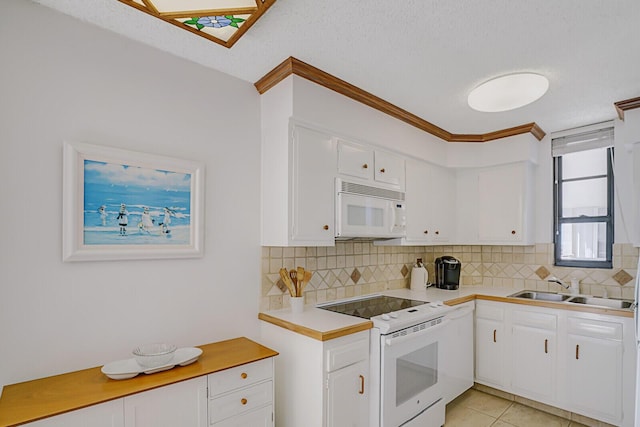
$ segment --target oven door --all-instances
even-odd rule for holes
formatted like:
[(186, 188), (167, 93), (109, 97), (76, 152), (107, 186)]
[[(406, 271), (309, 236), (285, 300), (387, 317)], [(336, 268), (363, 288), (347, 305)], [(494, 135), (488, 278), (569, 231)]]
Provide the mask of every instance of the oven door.
[(400, 426), (419, 416), (424, 416), (430, 411), (439, 413), (428, 414), (430, 418), (441, 420), (440, 426), (444, 424), (444, 405), (442, 404), (443, 392), (441, 365), (444, 333), (450, 320), (443, 318), (441, 323), (422, 329), (418, 326), (405, 329), (399, 334), (381, 335), (381, 427), (395, 427)]

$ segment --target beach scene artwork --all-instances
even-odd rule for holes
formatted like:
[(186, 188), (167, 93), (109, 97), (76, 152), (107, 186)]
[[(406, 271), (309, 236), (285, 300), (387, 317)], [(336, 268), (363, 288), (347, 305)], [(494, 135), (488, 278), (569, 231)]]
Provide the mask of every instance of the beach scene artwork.
[(191, 245), (191, 207), (192, 175), (188, 173), (182, 173), (115, 163), (103, 162), (84, 159), (84, 206), (83, 245)]

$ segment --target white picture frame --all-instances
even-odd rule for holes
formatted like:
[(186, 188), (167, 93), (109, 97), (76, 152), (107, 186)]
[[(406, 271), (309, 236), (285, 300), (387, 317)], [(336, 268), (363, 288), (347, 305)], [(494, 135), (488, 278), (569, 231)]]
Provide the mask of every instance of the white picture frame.
[(204, 229), (204, 162), (193, 161), (85, 143), (64, 141), (63, 153), (63, 262), (184, 258), (194, 258), (203, 256)]

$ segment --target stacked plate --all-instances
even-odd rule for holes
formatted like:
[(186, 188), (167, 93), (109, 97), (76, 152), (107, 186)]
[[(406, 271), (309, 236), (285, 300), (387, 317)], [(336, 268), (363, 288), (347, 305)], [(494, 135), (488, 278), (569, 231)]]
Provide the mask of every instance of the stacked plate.
[(135, 358), (121, 360), (109, 363), (103, 366), (101, 370), (103, 374), (112, 379), (119, 380), (132, 378), (141, 373), (150, 374), (171, 369), (176, 366), (186, 366), (196, 361), (202, 353), (202, 349), (194, 347), (177, 348), (173, 354), (173, 358), (161, 365), (151, 368), (142, 366), (137, 362)]

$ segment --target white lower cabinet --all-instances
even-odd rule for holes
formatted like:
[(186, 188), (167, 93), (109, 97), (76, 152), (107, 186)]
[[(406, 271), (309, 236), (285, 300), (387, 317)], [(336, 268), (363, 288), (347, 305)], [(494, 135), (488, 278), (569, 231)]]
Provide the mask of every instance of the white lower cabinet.
[(123, 398), (115, 400), (73, 411), (41, 420), (25, 424), (24, 425), (30, 427), (124, 427)]
[(177, 426), (192, 427), (207, 427), (207, 403), (206, 399), (207, 381), (205, 376), (192, 379), (184, 381), (141, 393), (135, 394), (124, 398), (125, 427), (173, 427)]
[(545, 313), (525, 308), (514, 308), (512, 312), (512, 335), (511, 339), (512, 349), (512, 374), (511, 385), (515, 393), (543, 402), (552, 402), (556, 397), (556, 389), (553, 385), (556, 377), (557, 364), (557, 315), (552, 313)]
[(261, 343), (278, 349), (279, 355), (275, 361), (275, 385), (276, 419), (275, 424), (279, 427), (369, 427), (369, 330), (324, 341), (318, 340), (263, 321), (261, 325)]
[(566, 366), (568, 390), (567, 395), (569, 403), (576, 412), (580, 412), (595, 418), (614, 423), (619, 422), (623, 408), (623, 324), (617, 322), (568, 317), (567, 355)]
[(505, 344), (506, 338), (504, 322), (505, 318), (505, 310), (501, 304), (482, 301), (476, 301), (476, 308), (475, 331), (475, 371), (476, 381), (498, 389), (502, 389), (506, 387), (507, 375), (505, 368), (508, 355), (505, 353), (508, 348)]
[(270, 358), (208, 375), (209, 393), (209, 424), (216, 427), (227, 426), (260, 427), (273, 426), (273, 360)]
[(480, 300), (476, 304), (476, 382), (608, 423), (628, 427), (634, 426), (636, 353), (633, 318)]

